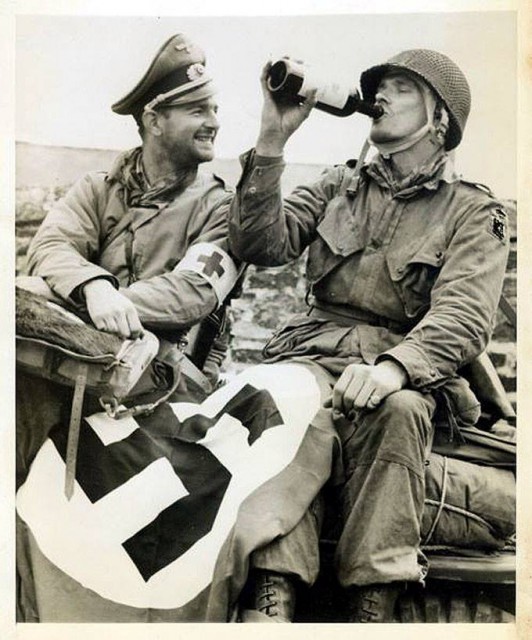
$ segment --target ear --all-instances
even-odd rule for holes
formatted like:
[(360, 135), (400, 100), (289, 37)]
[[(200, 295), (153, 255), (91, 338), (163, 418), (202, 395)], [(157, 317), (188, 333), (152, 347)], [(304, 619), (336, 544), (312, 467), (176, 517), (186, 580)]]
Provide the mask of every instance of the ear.
[(142, 120), (144, 127), (145, 131), (149, 133), (154, 136), (158, 136), (162, 135), (162, 130), (160, 126), (160, 122), (159, 115), (156, 111), (152, 110), (146, 110), (142, 115)]
[(438, 101), (435, 111), (434, 118), (434, 124), (437, 136), (439, 141), (444, 144), (446, 136), (449, 126), (449, 116), (447, 110), (441, 101)]

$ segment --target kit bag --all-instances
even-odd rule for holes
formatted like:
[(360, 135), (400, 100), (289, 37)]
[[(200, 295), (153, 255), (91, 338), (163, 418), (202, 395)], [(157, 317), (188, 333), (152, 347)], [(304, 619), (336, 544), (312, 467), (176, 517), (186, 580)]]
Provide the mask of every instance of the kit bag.
[(447, 429), (436, 428), (432, 449), (426, 469), (426, 496), (422, 522), (422, 539), (425, 546), (447, 546), (474, 549), (497, 550), (504, 548), (515, 532), (516, 504), (516, 429), (510, 417), (497, 420), (487, 431), (473, 426), (460, 428), (460, 439), (449, 439)]
[(127, 398), (155, 390), (158, 386), (153, 368), (149, 366), (158, 352), (159, 340), (152, 334), (146, 331), (141, 339), (133, 340), (124, 340), (116, 336), (100, 331), (85, 323), (73, 314), (35, 293), (17, 287), (16, 292), (16, 361), (17, 369), (74, 389), (70, 417), (67, 450), (67, 475), (65, 483), (65, 492), (70, 498), (73, 488), (79, 429), (85, 393), (96, 396), (104, 408), (115, 417), (121, 417), (120, 409), (131, 414), (129, 409), (121, 408), (121, 402)]
[(16, 365), (26, 371), (61, 384), (74, 387), (81, 370), (85, 370), (85, 392), (102, 397), (112, 396), (121, 401), (129, 395), (158, 351), (159, 341), (152, 333), (145, 332), (142, 338), (135, 340), (125, 340), (117, 336), (100, 331), (85, 323), (75, 315), (37, 294), (16, 288)]
[(462, 460), (431, 453), (429, 458), (425, 476), (426, 487), (425, 502), (421, 528), (423, 546), (450, 546), (475, 549), (496, 550), (502, 549), (515, 533), (516, 503), (515, 476), (511, 469), (476, 464)]

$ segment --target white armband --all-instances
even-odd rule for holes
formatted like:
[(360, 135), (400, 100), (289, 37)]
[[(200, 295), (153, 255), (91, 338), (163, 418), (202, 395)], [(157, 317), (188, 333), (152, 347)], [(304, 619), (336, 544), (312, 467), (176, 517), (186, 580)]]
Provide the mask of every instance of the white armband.
[(178, 271), (192, 271), (201, 275), (204, 279), (208, 281), (213, 288), (217, 297), (220, 306), (233, 287), (238, 277), (238, 272), (236, 266), (228, 253), (215, 244), (206, 242), (201, 242), (190, 246), (185, 255), (175, 268)]

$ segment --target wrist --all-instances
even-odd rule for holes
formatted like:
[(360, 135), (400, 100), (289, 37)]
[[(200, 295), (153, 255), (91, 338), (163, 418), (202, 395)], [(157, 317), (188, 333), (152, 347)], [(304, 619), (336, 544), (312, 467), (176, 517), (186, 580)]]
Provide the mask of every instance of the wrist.
[(283, 157), (284, 149), (287, 139), (270, 136), (259, 136), (259, 137), (255, 146), (255, 151), (257, 155), (268, 157)]
[(115, 288), (111, 282), (105, 278), (96, 278), (89, 281), (83, 285), (82, 290), (82, 295), (86, 298), (92, 294), (96, 294), (108, 292), (110, 289), (115, 291)]
[(398, 362), (394, 360), (390, 359), (380, 361), (376, 366), (381, 369), (385, 369), (393, 375), (401, 389), (406, 387), (409, 379), (408, 374), (405, 368)]

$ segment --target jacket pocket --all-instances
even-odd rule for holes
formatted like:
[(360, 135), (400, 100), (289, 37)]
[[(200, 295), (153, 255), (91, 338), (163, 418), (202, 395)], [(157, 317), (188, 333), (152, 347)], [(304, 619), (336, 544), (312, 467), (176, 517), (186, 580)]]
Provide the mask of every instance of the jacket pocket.
[(309, 281), (315, 284), (342, 262), (344, 258), (364, 249), (368, 243), (368, 228), (354, 219), (351, 209), (351, 204), (345, 196), (339, 196), (330, 201), (323, 218), (317, 228), (317, 238), (310, 244), (307, 265), (307, 277)]
[(351, 202), (344, 196), (339, 196), (330, 201), (324, 216), (317, 228), (317, 233), (327, 245), (333, 254), (345, 257), (350, 255), (362, 249), (367, 245), (368, 239), (368, 226), (360, 224), (353, 216), (351, 209)]
[(404, 305), (406, 315), (411, 318), (421, 315), (429, 308), (431, 293), (445, 259), (446, 246), (443, 232), (439, 231), (433, 236), (428, 238), (422, 246), (409, 251), (408, 247), (401, 251), (389, 253), (386, 259), (390, 276)]

